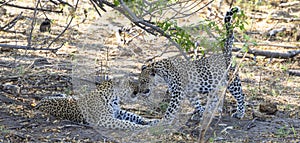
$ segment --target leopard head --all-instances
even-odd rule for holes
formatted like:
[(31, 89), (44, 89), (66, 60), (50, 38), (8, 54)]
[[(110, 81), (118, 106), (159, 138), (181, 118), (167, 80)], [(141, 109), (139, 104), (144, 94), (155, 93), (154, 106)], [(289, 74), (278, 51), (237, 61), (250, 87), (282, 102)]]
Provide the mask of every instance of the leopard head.
[(140, 93), (145, 96), (149, 96), (151, 92), (151, 90), (154, 84), (155, 71), (153, 67), (154, 66), (148, 65), (149, 66), (143, 65), (141, 69), (141, 73), (140, 73), (138, 81), (139, 81), (139, 93)]

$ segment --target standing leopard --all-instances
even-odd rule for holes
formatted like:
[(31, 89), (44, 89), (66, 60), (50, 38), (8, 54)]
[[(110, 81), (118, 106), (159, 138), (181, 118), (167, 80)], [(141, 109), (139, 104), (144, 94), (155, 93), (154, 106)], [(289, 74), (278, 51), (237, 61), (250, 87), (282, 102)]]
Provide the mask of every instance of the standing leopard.
[(146, 119), (140, 116), (130, 112), (121, 109), (119, 104), (120, 100), (120, 97), (125, 97), (132, 94), (137, 91), (136, 86), (132, 81), (124, 78), (120, 79), (117, 79), (105, 81), (98, 85), (96, 89), (87, 95), (82, 95), (77, 99), (69, 97), (48, 97), (44, 98), (38, 103), (36, 107), (37, 109), (50, 114), (56, 117), (80, 123), (86, 123), (92, 126), (100, 128), (112, 129), (131, 130), (143, 129), (152, 126), (160, 121), (156, 119)]
[[(201, 117), (205, 109), (201, 104), (199, 97), (195, 99), (193, 95), (198, 92), (198, 93), (203, 94), (209, 93), (215, 91), (218, 87), (219, 81), (223, 85), (227, 85), (227, 82), (229, 82), (230, 75), (234, 74), (234, 77), (227, 87), (227, 88), (237, 101), (237, 111), (231, 116), (237, 118), (242, 118), (245, 112), (244, 103), (244, 95), (242, 89), (241, 82), (238, 73), (234, 73), (236, 66), (231, 65), (232, 57), (232, 47), (234, 38), (232, 25), (231, 22), (233, 15), (239, 11), (239, 7), (234, 7), (229, 10), (226, 14), (224, 20), (225, 25), (226, 29), (226, 37), (222, 54), (217, 54), (204, 58), (198, 59), (193, 61), (189, 61), (179, 58), (171, 58), (165, 59), (151, 63), (148, 65), (143, 65), (141, 69), (141, 73), (139, 77), (139, 92), (145, 95), (149, 95), (153, 87), (156, 77), (160, 77), (164, 79), (168, 86), (168, 89), (171, 93), (171, 99), (164, 117), (167, 120), (172, 121), (180, 105), (181, 100), (187, 96), (188, 96), (191, 103), (195, 108), (194, 114), (198, 114)], [(225, 78), (222, 77), (225, 73)], [(227, 68), (230, 67), (228, 72)]]

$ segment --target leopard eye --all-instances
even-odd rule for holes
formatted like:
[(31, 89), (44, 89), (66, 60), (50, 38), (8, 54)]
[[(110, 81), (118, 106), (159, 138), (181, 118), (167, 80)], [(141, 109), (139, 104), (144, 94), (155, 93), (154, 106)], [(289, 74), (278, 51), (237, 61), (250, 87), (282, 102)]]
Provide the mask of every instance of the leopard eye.
[(141, 71), (142, 69), (142, 71), (146, 69), (148, 67), (146, 65), (142, 65)]

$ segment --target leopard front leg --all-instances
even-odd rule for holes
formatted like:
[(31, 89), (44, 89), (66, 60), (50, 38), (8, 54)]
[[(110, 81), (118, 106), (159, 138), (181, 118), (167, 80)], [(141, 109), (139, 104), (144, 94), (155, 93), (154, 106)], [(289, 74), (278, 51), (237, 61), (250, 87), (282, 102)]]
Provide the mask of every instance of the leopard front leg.
[(115, 118), (111, 116), (105, 116), (107, 117), (102, 117), (101, 120), (100, 120), (95, 124), (94, 125), (104, 128), (109, 129), (113, 129), (130, 130), (136, 130), (145, 129), (151, 127), (148, 125), (143, 125), (137, 124), (133, 122), (131, 122), (127, 120), (122, 120)]
[(183, 92), (184, 91), (172, 91), (172, 95), (171, 93), (172, 96), (169, 104), (165, 114), (164, 117), (164, 119), (168, 122), (172, 122), (180, 106), (180, 103), (184, 96), (185, 96)]
[(233, 115), (232, 113), (232, 117), (238, 118), (239, 119), (243, 118), (244, 114), (245, 114), (244, 99), (245, 97), (243, 93), (242, 88), (241, 82), (238, 74), (236, 74), (234, 79), (230, 84), (227, 89), (228, 89), (231, 94), (233, 95), (237, 102), (237, 110)]
[(119, 110), (117, 115), (115, 115), (117, 119), (130, 121), (131, 122), (142, 125), (148, 125), (152, 126), (157, 124), (159, 121), (159, 119), (146, 119), (143, 117), (138, 115), (125, 110)]
[(197, 95), (195, 96), (189, 96), (189, 100), (190, 102), (194, 107), (195, 108), (192, 114), (191, 119), (191, 120), (200, 121), (203, 115), (204, 110), (205, 112), (205, 106), (204, 108), (201, 104), (201, 101), (199, 97), (198, 98), (197, 93), (193, 93), (195, 94), (189, 94), (192, 95)]

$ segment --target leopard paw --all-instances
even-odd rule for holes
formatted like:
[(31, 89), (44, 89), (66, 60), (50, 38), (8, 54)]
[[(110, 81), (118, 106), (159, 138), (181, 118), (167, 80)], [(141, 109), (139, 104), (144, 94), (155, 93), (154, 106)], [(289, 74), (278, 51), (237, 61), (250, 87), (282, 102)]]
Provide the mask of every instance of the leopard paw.
[(236, 112), (232, 114), (231, 117), (239, 119), (242, 119), (244, 115), (244, 113), (242, 112)]

